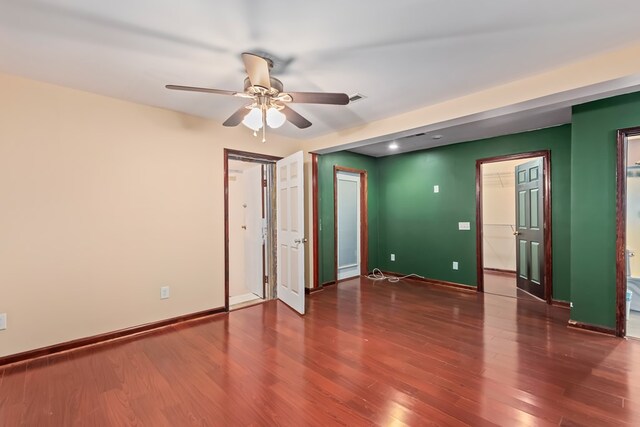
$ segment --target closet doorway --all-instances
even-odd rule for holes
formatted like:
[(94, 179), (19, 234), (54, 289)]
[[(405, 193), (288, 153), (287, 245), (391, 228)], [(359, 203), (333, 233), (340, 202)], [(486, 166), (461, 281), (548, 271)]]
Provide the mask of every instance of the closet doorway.
[(549, 151), (526, 153), (477, 160), (477, 210), (478, 290), (483, 292), (524, 299), (551, 301), (550, 188)]

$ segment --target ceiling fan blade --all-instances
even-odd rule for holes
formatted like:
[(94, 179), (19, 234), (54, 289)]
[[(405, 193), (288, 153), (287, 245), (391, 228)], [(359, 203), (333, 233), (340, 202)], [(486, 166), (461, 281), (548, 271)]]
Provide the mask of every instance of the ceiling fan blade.
[(223, 124), (223, 126), (229, 127), (233, 127), (239, 125), (247, 114), (250, 112), (250, 109), (246, 108), (246, 106), (243, 106), (230, 116)]
[(281, 95), (289, 95), (293, 99), (289, 102), (298, 103), (329, 104), (338, 105), (347, 105), (350, 101), (348, 95), (343, 93), (308, 92), (287, 92)]
[(302, 129), (310, 127), (313, 124), (301, 115), (292, 109), (286, 106), (280, 111), (286, 116), (287, 120), (299, 128)]
[(252, 86), (259, 86), (267, 89), (271, 89), (269, 69), (269, 64), (267, 60), (259, 56), (249, 53), (243, 53), (242, 58), (247, 73)]
[(168, 89), (175, 90), (187, 91), (200, 92), (210, 93), (235, 96), (239, 93), (234, 91), (223, 90), (208, 88), (193, 87), (189, 86), (171, 85), (164, 86)]

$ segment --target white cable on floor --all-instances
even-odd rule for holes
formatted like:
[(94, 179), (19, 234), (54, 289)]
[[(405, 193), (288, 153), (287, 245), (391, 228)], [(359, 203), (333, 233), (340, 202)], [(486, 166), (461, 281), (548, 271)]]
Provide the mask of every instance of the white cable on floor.
[(380, 269), (374, 268), (371, 274), (366, 277), (375, 281), (382, 281), (386, 280), (392, 283), (396, 283), (403, 279), (411, 277), (425, 278), (422, 276), (414, 273), (407, 275), (399, 277), (391, 276), (385, 276)]

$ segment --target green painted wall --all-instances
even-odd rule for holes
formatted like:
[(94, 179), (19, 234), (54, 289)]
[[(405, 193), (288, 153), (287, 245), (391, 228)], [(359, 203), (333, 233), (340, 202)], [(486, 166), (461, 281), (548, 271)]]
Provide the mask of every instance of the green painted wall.
[(616, 209), (616, 132), (619, 128), (640, 126), (640, 92), (594, 102), (574, 107), (573, 112), (572, 150), (571, 247), (571, 298), (574, 305), (571, 314), (572, 320), (615, 328), (615, 243)]
[[(401, 273), (416, 273), (430, 278), (476, 286), (476, 259), (475, 192), (476, 188), (475, 167), (477, 159), (501, 155), (545, 149), (551, 149), (552, 179), (553, 269), (554, 299), (569, 300), (570, 292), (569, 252), (570, 196), (571, 125), (564, 126), (453, 145), (400, 155), (385, 157), (378, 160), (380, 182), (379, 255), (381, 269)], [(458, 221), (471, 221), (471, 231), (458, 231)], [(452, 261), (459, 261), (459, 271), (452, 270)], [(433, 185), (439, 185), (440, 193), (433, 193)], [(396, 254), (396, 262), (390, 261), (390, 253)]]
[[(558, 127), (448, 146), (378, 159), (347, 153), (336, 153), (320, 157), (319, 163), (322, 229), (321, 234), (321, 281), (333, 280), (333, 193), (332, 168), (334, 164), (369, 170), (370, 267), (407, 274), (413, 272), (432, 278), (476, 286), (475, 239), (475, 160), (485, 157), (544, 149), (550, 149), (552, 154), (552, 198), (554, 299), (573, 301), (572, 319), (581, 322), (615, 328), (615, 266), (616, 130), (622, 128), (640, 126), (640, 92), (602, 100), (574, 107), (572, 124)], [(470, 221), (473, 228), (467, 232), (457, 230), (458, 221)], [(450, 269), (453, 260), (460, 262), (458, 272)], [(391, 253), (397, 254), (395, 263), (388, 260)], [(440, 193), (433, 193), (433, 185), (440, 185)]]
[[(319, 185), (321, 226), (320, 237), (320, 281), (323, 283), (334, 279), (333, 192), (333, 164), (369, 170), (369, 235), (370, 269), (377, 267), (383, 270), (404, 273), (416, 273), (432, 278), (476, 286), (475, 197), (475, 161), (480, 158), (546, 149), (550, 149), (552, 154), (552, 202), (554, 278), (554, 299), (569, 301), (570, 294), (570, 240), (571, 126), (566, 125), (552, 128), (448, 146), (378, 159), (346, 152), (333, 153), (319, 157)], [(472, 226), (470, 231), (458, 231), (457, 226), (458, 221), (470, 221)], [(451, 270), (451, 262), (459, 261), (459, 271)], [(440, 193), (433, 193), (433, 185), (440, 185)], [(388, 260), (391, 253), (396, 255), (395, 263)]]
[(368, 250), (370, 266), (376, 266), (378, 262), (378, 217), (379, 213), (378, 200), (378, 189), (379, 185), (377, 159), (372, 157), (348, 152), (338, 152), (320, 156), (318, 160), (319, 214), (320, 219), (319, 242), (319, 280), (321, 284), (335, 280), (335, 268), (334, 261), (335, 257), (334, 234), (334, 194), (333, 169), (334, 165), (367, 170), (369, 235)]

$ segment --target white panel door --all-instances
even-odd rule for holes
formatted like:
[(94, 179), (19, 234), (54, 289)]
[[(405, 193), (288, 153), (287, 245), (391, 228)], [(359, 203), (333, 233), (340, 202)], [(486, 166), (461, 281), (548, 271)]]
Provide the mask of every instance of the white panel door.
[(339, 280), (352, 277), (359, 276), (361, 271), (360, 267), (361, 253), (360, 243), (361, 239), (360, 210), (360, 175), (356, 173), (351, 173), (338, 170), (336, 178), (337, 188), (336, 206), (337, 216), (337, 261), (338, 273), (337, 275)]
[(304, 236), (304, 206), (303, 153), (300, 151), (277, 162), (276, 166), (277, 216), (277, 297), (302, 315), (305, 311), (304, 258), (304, 248), (306, 240)]
[(245, 196), (244, 204), (245, 220), (244, 241), (245, 253), (244, 261), (245, 273), (245, 287), (250, 291), (259, 297), (264, 298), (263, 273), (263, 259), (262, 259), (264, 240), (264, 226), (262, 216), (263, 207), (262, 196), (262, 165), (257, 165), (244, 171), (243, 175), (245, 188), (244, 192)]

